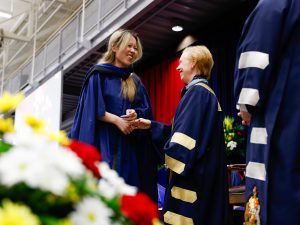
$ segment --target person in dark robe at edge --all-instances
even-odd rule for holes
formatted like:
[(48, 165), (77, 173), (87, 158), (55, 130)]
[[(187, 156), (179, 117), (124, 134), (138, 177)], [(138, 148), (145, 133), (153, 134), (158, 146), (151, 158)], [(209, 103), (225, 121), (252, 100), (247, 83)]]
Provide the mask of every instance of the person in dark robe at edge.
[(127, 30), (118, 30), (111, 35), (108, 43), (108, 47), (106, 52), (97, 64), (90, 68), (86, 75), (84, 83), (81, 92), (73, 124), (69, 134), (70, 138), (75, 139), (93, 145), (98, 148), (102, 155), (103, 161), (107, 162), (111, 168), (115, 169), (128, 185), (138, 186), (139, 190), (149, 195), (153, 200), (157, 202), (157, 165), (155, 155), (147, 141), (151, 136), (149, 132), (141, 131), (134, 131), (130, 121), (140, 117), (152, 119), (152, 110), (146, 89), (137, 75), (130, 72), (129, 67), (136, 61), (142, 57), (142, 46), (139, 38), (134, 32)]
[(169, 171), (169, 183), (166, 191), (164, 203), (163, 214), (164, 223), (174, 225), (224, 225), (228, 224), (228, 187), (223, 128), (222, 126), (223, 118), (220, 105), (214, 92), (209, 86), (208, 82), (214, 62), (210, 51), (204, 46), (192, 46), (185, 49), (180, 58), (180, 62), (177, 68), (180, 74), (181, 79), (186, 85), (182, 92), (182, 97), (177, 107), (173, 120), (172, 126), (168, 126), (164, 124), (146, 119), (141, 118), (136, 120), (135, 126), (141, 129), (151, 129), (153, 141), (158, 145), (163, 145), (165, 156), (165, 163)]
[(247, 143), (246, 162), (246, 202), (253, 194), (253, 187), (256, 187), (260, 204), (260, 225), (300, 224), (300, 140), (299, 136), (300, 124), (300, 24), (300, 0), (260, 0), (255, 8), (246, 21), (237, 50), (237, 63), (235, 73), (235, 84), (234, 91), (243, 124), (249, 125), (249, 135)]

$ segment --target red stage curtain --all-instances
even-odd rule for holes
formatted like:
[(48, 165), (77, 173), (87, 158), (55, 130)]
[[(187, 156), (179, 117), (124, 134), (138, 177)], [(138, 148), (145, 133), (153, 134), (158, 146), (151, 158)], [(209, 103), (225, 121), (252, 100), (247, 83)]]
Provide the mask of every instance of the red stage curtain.
[(179, 63), (179, 56), (175, 57), (175, 58), (168, 60), (149, 69), (143, 72), (142, 76), (142, 80), (148, 92), (152, 106), (155, 120), (166, 123), (167, 124), (171, 124), (172, 119), (174, 115), (176, 108), (180, 99), (180, 92), (184, 85), (180, 78), (179, 72), (175, 70)]

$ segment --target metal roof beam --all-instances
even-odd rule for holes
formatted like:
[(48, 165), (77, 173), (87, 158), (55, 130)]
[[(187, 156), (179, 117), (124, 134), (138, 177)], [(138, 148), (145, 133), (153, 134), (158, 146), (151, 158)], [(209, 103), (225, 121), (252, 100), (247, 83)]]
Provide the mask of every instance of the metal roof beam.
[(25, 36), (18, 35), (14, 33), (9, 31), (5, 31), (1, 29), (2, 31), (1, 33), (0, 31), (1, 38), (0, 36), (0, 40), (2, 37), (5, 38), (17, 40), (27, 42), (31, 41), (30, 40), (30, 38)]

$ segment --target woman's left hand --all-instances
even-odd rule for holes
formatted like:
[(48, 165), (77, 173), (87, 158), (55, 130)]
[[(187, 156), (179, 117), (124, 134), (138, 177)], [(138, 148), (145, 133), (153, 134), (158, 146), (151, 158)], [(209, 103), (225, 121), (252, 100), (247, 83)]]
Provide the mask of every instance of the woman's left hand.
[(122, 115), (121, 117), (125, 120), (128, 121), (132, 121), (136, 119), (137, 119), (137, 114), (135, 110), (133, 109), (127, 109), (126, 111), (126, 115)]

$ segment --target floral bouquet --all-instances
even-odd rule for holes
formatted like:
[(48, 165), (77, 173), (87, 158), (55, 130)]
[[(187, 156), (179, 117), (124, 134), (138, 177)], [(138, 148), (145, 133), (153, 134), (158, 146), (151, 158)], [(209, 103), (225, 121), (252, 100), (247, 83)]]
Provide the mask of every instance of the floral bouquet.
[(19, 94), (14, 96), (5, 93), (0, 100), (0, 112), (2, 116), (0, 120), (0, 225), (7, 225), (135, 225), (160, 225), (157, 207), (144, 193), (138, 193), (136, 188), (125, 184), (122, 178), (104, 162), (100, 162), (101, 156), (95, 147), (73, 140), (69, 140), (63, 131), (55, 133), (45, 131), (43, 122), (31, 116), (25, 117), (25, 121), (29, 126), (31, 131), (27, 133), (22, 133), (15, 131), (10, 113), (20, 102), (24, 97)]
[[(235, 121), (233, 117), (227, 116), (224, 119), (223, 123), (224, 131), (224, 135), (226, 151), (226, 156), (227, 154), (228, 161), (235, 161), (235, 159), (239, 160), (243, 160), (242, 162), (240, 161), (238, 163), (243, 163), (245, 157), (245, 136), (244, 127), (240, 124), (235, 123)], [(231, 162), (233, 163), (237, 163), (238, 162)]]

